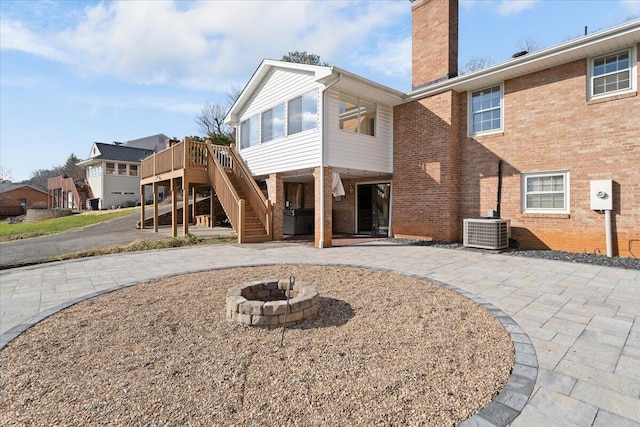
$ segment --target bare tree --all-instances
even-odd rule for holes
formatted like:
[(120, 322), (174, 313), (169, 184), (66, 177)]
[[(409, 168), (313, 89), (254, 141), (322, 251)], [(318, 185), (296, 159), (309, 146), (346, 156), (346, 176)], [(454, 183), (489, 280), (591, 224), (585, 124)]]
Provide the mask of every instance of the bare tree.
[(463, 67), (463, 68), (459, 70), (459, 75), (462, 75), (474, 72), (488, 67), (494, 64), (493, 58), (488, 57), (472, 57)]
[(64, 165), (56, 166), (51, 169), (40, 169), (34, 170), (31, 174), (30, 181), (46, 189), (48, 185), (48, 179), (60, 176), (64, 176), (72, 178), (75, 180), (81, 180), (85, 178), (85, 169), (77, 164), (81, 160), (71, 153), (67, 159)]
[(5, 166), (0, 166), (0, 183), (9, 183), (13, 182), (13, 178), (11, 175), (12, 170), (4, 167)]
[(229, 145), (234, 141), (233, 136), (232, 129), (223, 122), (227, 112), (227, 108), (221, 104), (213, 104), (207, 103), (196, 117), (195, 121), (199, 127), (199, 131), (207, 138), (217, 145)]
[(519, 41), (519, 43), (517, 47), (520, 51), (525, 51), (529, 53), (539, 50), (539, 46), (537, 41), (533, 39), (526, 37)]
[(227, 101), (229, 105), (229, 108), (235, 103), (240, 96), (243, 90), (243, 88), (239, 86), (233, 85), (232, 85), (230, 89), (227, 92)]

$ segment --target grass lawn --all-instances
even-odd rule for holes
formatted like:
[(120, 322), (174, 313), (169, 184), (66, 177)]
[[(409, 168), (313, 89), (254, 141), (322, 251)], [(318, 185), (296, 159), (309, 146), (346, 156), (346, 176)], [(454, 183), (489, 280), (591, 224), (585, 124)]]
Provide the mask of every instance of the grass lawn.
[(23, 222), (14, 224), (10, 224), (6, 221), (0, 222), (0, 242), (5, 241), (23, 239), (40, 236), (60, 233), (65, 231), (90, 225), (139, 212), (139, 208), (134, 207), (115, 210), (101, 211), (91, 211), (64, 217), (46, 220), (35, 223), (27, 223)]

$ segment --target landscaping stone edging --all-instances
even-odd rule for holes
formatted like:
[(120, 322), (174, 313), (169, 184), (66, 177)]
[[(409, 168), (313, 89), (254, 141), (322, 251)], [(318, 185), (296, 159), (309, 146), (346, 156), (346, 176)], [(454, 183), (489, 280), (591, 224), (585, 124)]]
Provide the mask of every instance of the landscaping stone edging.
[[(515, 363), (510, 376), (505, 386), (494, 400), (477, 413), (461, 423), (459, 427), (506, 427), (518, 417), (526, 405), (534, 389), (538, 374), (538, 363), (535, 347), (527, 334), (512, 318), (492, 304), (473, 294), (446, 283), (416, 274), (408, 274), (385, 268), (375, 268), (353, 264), (333, 264), (329, 263), (322, 266), (337, 266), (358, 268), (381, 271), (413, 277), (427, 281), (460, 294), (482, 306), (498, 319), (509, 334), (514, 344), (515, 358)], [(105, 294), (142, 283), (149, 282), (146, 280), (141, 282), (131, 282), (117, 285), (112, 288), (99, 291), (80, 297), (75, 298), (45, 311), (15, 326), (6, 332), (0, 335), (0, 352), (4, 349), (10, 342), (31, 327), (48, 317), (64, 309), (86, 300)], [(278, 263), (253, 263), (255, 264), (229, 266), (214, 268), (197, 269), (176, 274), (162, 275), (154, 279), (166, 278), (180, 275), (242, 267), (281, 265)]]

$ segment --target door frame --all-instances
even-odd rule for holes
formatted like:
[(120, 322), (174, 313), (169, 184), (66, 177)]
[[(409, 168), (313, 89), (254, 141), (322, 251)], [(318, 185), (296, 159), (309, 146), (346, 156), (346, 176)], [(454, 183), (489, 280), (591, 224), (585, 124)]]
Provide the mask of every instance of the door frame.
[(390, 188), (390, 194), (388, 202), (389, 206), (389, 210), (388, 229), (387, 237), (391, 237), (393, 235), (392, 230), (393, 201), (393, 183), (391, 179), (384, 180), (370, 180), (358, 182), (355, 183), (355, 195), (354, 218), (354, 234), (359, 234), (358, 213), (358, 206), (359, 186), (364, 185), (389, 184)]

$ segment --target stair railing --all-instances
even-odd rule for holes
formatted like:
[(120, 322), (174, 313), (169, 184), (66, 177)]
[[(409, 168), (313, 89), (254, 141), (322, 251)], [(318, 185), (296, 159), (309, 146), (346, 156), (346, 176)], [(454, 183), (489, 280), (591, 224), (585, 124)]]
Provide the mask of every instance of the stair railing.
[(238, 243), (244, 243), (244, 238), (245, 201), (239, 197), (228, 177), (223, 166), (219, 160), (222, 157), (215, 148), (216, 146), (209, 145), (208, 154), (209, 163), (208, 172), (209, 178), (218, 198), (238, 236)]
[(242, 191), (247, 198), (247, 204), (251, 206), (269, 238), (272, 239), (272, 208), (271, 203), (264, 195), (262, 191), (258, 186), (244, 163), (235, 149), (235, 145), (231, 143), (231, 147), (215, 145), (213, 149), (218, 159), (223, 159), (224, 167), (232, 172), (237, 178)]

